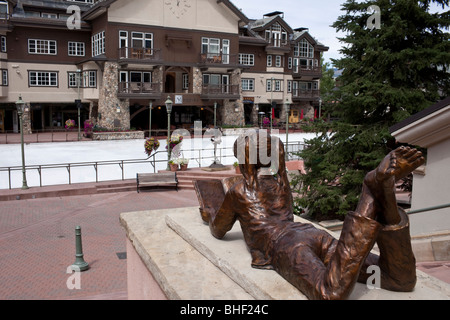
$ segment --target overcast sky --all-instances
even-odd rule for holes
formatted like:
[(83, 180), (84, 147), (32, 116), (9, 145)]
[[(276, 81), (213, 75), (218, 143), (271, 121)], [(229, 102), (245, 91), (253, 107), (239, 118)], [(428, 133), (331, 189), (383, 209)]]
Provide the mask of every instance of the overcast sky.
[(337, 37), (342, 37), (343, 34), (338, 34), (335, 29), (331, 27), (338, 17), (346, 13), (340, 9), (345, 0), (275, 0), (230, 0), (237, 8), (242, 9), (243, 13), (250, 19), (257, 19), (262, 18), (264, 14), (276, 11), (284, 12), (285, 21), (294, 29), (301, 27), (307, 27), (312, 36), (325, 45), (329, 47), (329, 51), (324, 53), (325, 60), (330, 62), (330, 58), (336, 59), (341, 57), (339, 51), (342, 46)]

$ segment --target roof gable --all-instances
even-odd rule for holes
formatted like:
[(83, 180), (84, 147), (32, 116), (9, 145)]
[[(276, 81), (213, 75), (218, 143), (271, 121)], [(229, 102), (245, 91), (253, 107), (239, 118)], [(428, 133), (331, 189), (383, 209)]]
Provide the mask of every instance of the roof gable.
[(292, 28), (291, 28), (281, 16), (277, 15), (269, 17), (268, 17), (261, 19), (255, 20), (250, 26), (251, 29), (258, 32), (265, 30), (277, 23), (284, 29), (285, 29), (288, 34), (292, 34), (293, 32)]

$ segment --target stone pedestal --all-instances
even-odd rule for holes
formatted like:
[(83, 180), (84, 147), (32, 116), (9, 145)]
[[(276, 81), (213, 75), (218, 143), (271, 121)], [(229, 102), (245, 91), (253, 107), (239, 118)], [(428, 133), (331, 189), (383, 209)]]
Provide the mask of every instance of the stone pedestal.
[[(130, 299), (243, 300), (264, 299), (287, 300), (306, 300), (305, 296), (274, 271), (253, 269), (251, 265), (251, 260), (238, 222), (223, 240), (216, 239), (210, 234), (210, 230), (201, 220), (198, 207), (124, 213), (119, 218), (127, 233), (128, 267), (128, 295)], [(450, 299), (450, 285), (417, 270), (418, 281), (414, 292), (402, 293), (378, 289), (368, 289), (366, 285), (358, 283), (349, 299), (382, 300)], [(296, 217), (299, 221), (306, 222), (300, 218)]]

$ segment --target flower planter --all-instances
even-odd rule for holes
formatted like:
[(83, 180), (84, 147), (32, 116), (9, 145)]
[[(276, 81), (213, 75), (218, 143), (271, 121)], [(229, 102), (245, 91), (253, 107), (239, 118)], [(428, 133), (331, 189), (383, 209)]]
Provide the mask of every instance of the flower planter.
[(170, 171), (175, 172), (176, 170), (177, 172), (179, 167), (178, 164), (171, 164), (169, 165), (170, 167)]
[(180, 171), (186, 171), (188, 167), (188, 164), (180, 164)]

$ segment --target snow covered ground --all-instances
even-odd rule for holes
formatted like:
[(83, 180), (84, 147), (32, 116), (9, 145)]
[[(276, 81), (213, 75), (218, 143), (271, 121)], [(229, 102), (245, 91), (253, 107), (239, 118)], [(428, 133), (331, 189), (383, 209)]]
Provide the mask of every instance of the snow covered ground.
[[(92, 141), (57, 143), (37, 143), (25, 145), (25, 162), (27, 166), (33, 166), (37, 169), (26, 170), (28, 187), (40, 186), (38, 167), (40, 165), (72, 164), (70, 169), (71, 183), (96, 182), (96, 172), (93, 163), (102, 161), (145, 160), (147, 156), (144, 151), (144, 140), (122, 140), (118, 141)], [(196, 138), (192, 139), (185, 139), (182, 144), (182, 157), (186, 158), (195, 159), (190, 161), (189, 167), (209, 166), (213, 160), (213, 144), (209, 138)], [(21, 157), (20, 144), (0, 145), (0, 168), (21, 166)], [(69, 184), (69, 173), (66, 167), (42, 169), (42, 185)], [(216, 152), (218, 156), (222, 155), (221, 162), (226, 165), (231, 165), (237, 160), (233, 155), (232, 148), (237, 136), (222, 136), (222, 143), (217, 147), (224, 150)], [(122, 180), (122, 171), (118, 163), (110, 165), (98, 165), (98, 181)], [(137, 172), (154, 172), (153, 167), (148, 163), (130, 164), (124, 164), (124, 179), (134, 179)], [(18, 188), (22, 187), (22, 170), (11, 170), (11, 188)], [(165, 169), (167, 165), (167, 152), (159, 152), (156, 156), (156, 171)], [(294, 133), (289, 135), (289, 143), (298, 142), (313, 138), (315, 134)], [(9, 182), (8, 171), (0, 171), (0, 189), (9, 188)], [(158, 151), (165, 151), (166, 141), (162, 138)], [(91, 165), (77, 167), (75, 163), (91, 163)], [(285, 134), (279, 134), (280, 139), (285, 142)], [(200, 155), (204, 160), (198, 161)]]

